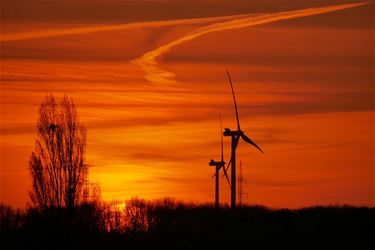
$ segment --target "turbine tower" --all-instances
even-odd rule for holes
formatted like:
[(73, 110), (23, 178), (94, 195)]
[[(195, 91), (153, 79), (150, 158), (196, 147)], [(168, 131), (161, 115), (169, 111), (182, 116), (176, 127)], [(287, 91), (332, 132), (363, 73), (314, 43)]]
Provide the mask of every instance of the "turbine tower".
[(231, 166), (231, 208), (234, 209), (236, 208), (236, 149), (240, 138), (249, 144), (253, 146), (263, 153), (264, 153), (261, 148), (256, 145), (249, 137), (244, 134), (240, 127), (240, 123), (238, 113), (237, 105), (233, 86), (229, 72), (227, 69), (227, 73), (231, 88), (233, 98), (236, 117), (237, 123), (237, 130), (232, 130), (226, 127), (223, 133), (224, 136), (230, 136), (231, 138), (231, 158), (226, 170), (224, 166), (225, 172), (229, 169), (229, 166)]
[[(218, 209), (219, 207), (219, 172), (221, 168), (223, 168), (224, 174), (227, 180), (229, 185), (230, 185), (229, 180), (225, 167), (225, 165), (223, 153), (223, 135), (221, 135), (221, 161), (215, 161), (212, 159), (210, 160), (209, 165), (210, 166), (214, 166), (215, 168), (215, 174), (212, 176), (215, 177), (215, 208)], [(222, 129), (222, 125), (221, 116), (219, 112), (220, 124), (220, 135), (221, 133)]]

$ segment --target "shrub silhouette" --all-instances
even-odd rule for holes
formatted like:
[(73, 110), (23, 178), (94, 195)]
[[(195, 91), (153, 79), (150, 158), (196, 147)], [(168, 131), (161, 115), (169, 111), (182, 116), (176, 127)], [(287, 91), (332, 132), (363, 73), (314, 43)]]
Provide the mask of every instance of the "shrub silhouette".
[(0, 231), (3, 233), (7, 233), (19, 230), (21, 229), (24, 219), (24, 214), (21, 210), (17, 209), (17, 210), (12, 208), (12, 207), (7, 205), (3, 203), (0, 203)]

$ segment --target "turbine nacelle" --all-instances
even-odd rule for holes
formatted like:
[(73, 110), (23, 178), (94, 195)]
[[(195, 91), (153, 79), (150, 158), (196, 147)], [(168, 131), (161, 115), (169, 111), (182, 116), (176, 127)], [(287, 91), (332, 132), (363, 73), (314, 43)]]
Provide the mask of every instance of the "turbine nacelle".
[(225, 136), (241, 136), (243, 135), (243, 131), (232, 131), (231, 129), (227, 128), (225, 128), (223, 134)]
[(223, 167), (225, 166), (225, 162), (223, 161), (214, 161), (212, 158), (209, 163), (209, 166)]

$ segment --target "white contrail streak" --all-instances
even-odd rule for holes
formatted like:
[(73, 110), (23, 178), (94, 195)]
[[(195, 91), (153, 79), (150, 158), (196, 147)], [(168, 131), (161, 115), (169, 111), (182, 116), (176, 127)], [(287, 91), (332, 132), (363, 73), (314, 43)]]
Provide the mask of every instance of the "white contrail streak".
[(236, 29), (264, 24), (284, 20), (310, 16), (332, 12), (364, 5), (368, 2), (358, 3), (337, 5), (317, 8), (312, 8), (297, 10), (258, 15), (259, 16), (251, 16), (234, 19), (234, 20), (218, 22), (196, 30), (182, 37), (157, 48), (144, 54), (140, 57), (132, 61), (132, 63), (136, 64), (144, 70), (146, 74), (146, 79), (152, 82), (159, 83), (171, 83), (175, 82), (173, 73), (163, 70), (159, 65), (156, 59), (170, 51), (173, 47), (192, 40), (206, 34), (213, 32)]
[(93, 26), (73, 28), (42, 30), (26, 32), (9, 33), (7, 34), (1, 33), (0, 42), (4, 42), (24, 40), (53, 37), (59, 36), (76, 35), (86, 34), (107, 31), (113, 31), (129, 29), (138, 28), (145, 28), (167, 26), (179, 25), (190, 24), (200, 24), (223, 21), (238, 18), (252, 16), (245, 13), (245, 15), (235, 15), (229, 16), (209, 17), (204, 18), (184, 19), (169, 20), (159, 21), (155, 21), (141, 22), (120, 24), (106, 25)]

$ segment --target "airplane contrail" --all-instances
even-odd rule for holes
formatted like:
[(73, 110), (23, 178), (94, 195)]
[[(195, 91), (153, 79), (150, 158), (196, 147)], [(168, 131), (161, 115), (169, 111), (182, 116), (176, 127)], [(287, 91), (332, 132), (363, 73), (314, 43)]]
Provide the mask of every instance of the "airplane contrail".
[(148, 81), (156, 83), (173, 83), (177, 81), (174, 78), (175, 75), (171, 72), (162, 69), (159, 65), (157, 58), (169, 52), (172, 48), (181, 44), (192, 40), (209, 33), (214, 32), (236, 29), (270, 23), (278, 21), (310, 16), (332, 12), (364, 5), (369, 3), (367, 2), (360, 3), (344, 4), (324, 7), (303, 9), (291, 11), (280, 12), (239, 18), (232, 20), (215, 23), (196, 30), (186, 35), (146, 53), (140, 57), (131, 61), (133, 63), (141, 67), (145, 71), (146, 75), (145, 77)]
[(164, 21), (152, 21), (131, 23), (93, 26), (73, 28), (57, 29), (33, 31), (27, 32), (21, 32), (5, 34), (3, 32), (0, 37), (0, 42), (17, 41), (22, 40), (26, 40), (51, 37), (71, 35), (77, 35), (93, 33), (101, 32), (106, 31), (112, 31), (129, 29), (136, 28), (148, 28), (153, 27), (168, 26), (188, 24), (201, 24), (229, 20), (236, 18), (254, 16), (254, 14), (251, 15), (247, 14), (240, 14), (242, 15), (219, 16), (215, 17), (211, 17), (188, 19), (162, 20)]

